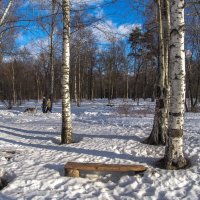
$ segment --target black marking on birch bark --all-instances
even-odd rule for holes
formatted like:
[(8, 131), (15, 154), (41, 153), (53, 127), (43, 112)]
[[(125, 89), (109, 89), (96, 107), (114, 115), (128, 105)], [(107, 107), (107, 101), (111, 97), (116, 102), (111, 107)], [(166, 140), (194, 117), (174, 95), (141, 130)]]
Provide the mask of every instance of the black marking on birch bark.
[(171, 44), (170, 47), (170, 49), (176, 47), (174, 44)]
[(166, 88), (163, 88), (163, 94), (166, 98), (167, 92)]
[(182, 35), (178, 32), (180, 31), (176, 29), (172, 29), (170, 33), (170, 37), (172, 34), (176, 35), (179, 34), (177, 35)]
[(173, 79), (178, 80), (178, 77), (176, 73), (175, 74), (175, 78)]
[[(180, 26), (179, 25), (178, 32), (181, 30), (181, 31), (185, 31), (185, 25), (184, 24)], [(181, 14), (181, 13), (180, 12), (180, 14)]]
[(174, 57), (177, 59), (181, 59), (181, 56), (177, 55)]
[(181, 138), (183, 135), (183, 129), (170, 129), (168, 132), (168, 136), (172, 138)]
[[(185, 8), (186, 4), (186, 2), (184, 2), (182, 6), (178, 7), (182, 9)], [(181, 0), (179, 1), (184, 1), (182, 0)]]
[(159, 98), (160, 98), (161, 94), (161, 89), (159, 85), (157, 85), (156, 88), (156, 97)]
[(163, 99), (159, 99), (159, 109), (165, 108), (164, 107), (164, 100)]
[(168, 112), (170, 113), (168, 114), (175, 117), (178, 117), (182, 115), (182, 113), (181, 112), (177, 113)]

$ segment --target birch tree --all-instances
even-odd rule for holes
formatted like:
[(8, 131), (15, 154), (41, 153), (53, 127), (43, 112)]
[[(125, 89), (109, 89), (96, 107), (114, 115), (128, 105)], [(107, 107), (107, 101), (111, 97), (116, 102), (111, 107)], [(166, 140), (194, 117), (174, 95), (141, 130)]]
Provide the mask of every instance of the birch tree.
[[(13, 0), (10, 0), (5, 10), (0, 18), (0, 28), (2, 26), (3, 22), (4, 22), (7, 15), (8, 15), (9, 9), (10, 9), (13, 2)], [(3, 34), (1, 32), (0, 35), (0, 47), (1, 45), (2, 42), (1, 42)]]
[(184, 154), (183, 149), (183, 133), (184, 115), (185, 93), (185, 61), (184, 38), (184, 0), (171, 0), (170, 5), (171, 28), (170, 33), (171, 38), (170, 39), (170, 95), (169, 118), (169, 124), (168, 135), (166, 145), (165, 158), (164, 156), (165, 162), (165, 167), (168, 169), (179, 169), (185, 167), (187, 164)]
[(50, 49), (50, 67), (51, 75), (50, 84), (51, 82), (50, 87), (50, 94), (52, 103), (51, 104), (51, 111), (52, 109), (54, 98), (54, 43), (55, 27), (55, 2), (56, 4), (55, 0), (52, 0), (52, 16), (51, 27), (50, 42), (51, 40)]
[(153, 145), (165, 144), (166, 140), (166, 136), (168, 127), (168, 96), (169, 92), (168, 79), (168, 60), (169, 38), (170, 21), (169, 12), (169, 1), (167, 0), (157, 0), (158, 11), (159, 25), (159, 50), (160, 54), (159, 75), (156, 87), (156, 103), (154, 121), (153, 128), (150, 135), (144, 142)]
[(63, 56), (62, 75), (62, 124), (61, 143), (63, 144), (67, 144), (72, 143), (73, 139), (72, 138), (72, 124), (71, 115), (70, 96), (70, 85), (69, 81), (70, 61), (70, 4), (69, 0), (63, 0), (62, 2), (63, 16)]
[(3, 14), (0, 19), (0, 27), (2, 25), (7, 15), (12, 4), (13, 0), (10, 0), (4, 12), (3, 13)]

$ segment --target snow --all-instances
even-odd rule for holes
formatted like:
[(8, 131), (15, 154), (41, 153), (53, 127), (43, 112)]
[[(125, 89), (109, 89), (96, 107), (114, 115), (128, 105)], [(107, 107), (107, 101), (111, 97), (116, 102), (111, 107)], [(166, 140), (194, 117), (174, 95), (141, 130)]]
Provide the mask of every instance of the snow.
[[(191, 166), (189, 169), (174, 171), (168, 171), (154, 167), (154, 163), (163, 157), (165, 148), (161, 146), (157, 147), (140, 143), (150, 134), (152, 128), (153, 118), (154, 103), (149, 101), (141, 102), (139, 106), (132, 101), (124, 102), (118, 99), (112, 102), (113, 107), (107, 106), (107, 100), (84, 101), (79, 108), (72, 104), (72, 110), (73, 128), (75, 143), (66, 145), (59, 145), (60, 140), (61, 122), (61, 105), (58, 101), (54, 107), (54, 113), (42, 114), (39, 103), (37, 113), (25, 113), (23, 112), (27, 106), (35, 107), (35, 101), (27, 102), (20, 107), (16, 107), (11, 110), (5, 110), (1, 104), (0, 109), (0, 174), (9, 182), (7, 186), (0, 191), (0, 200), (25, 199), (37, 200), (46, 199), (54, 199), (107, 200), (123, 200), (142, 199), (146, 200), (151, 199), (160, 200), (171, 199), (175, 200), (184, 199), (190, 199), (195, 200), (200, 199), (200, 149), (199, 145), (200, 135), (200, 113), (186, 113), (185, 117), (184, 136), (185, 152), (189, 157), (191, 161)], [(68, 161), (89, 162), (120, 164), (142, 164), (148, 167), (147, 171), (141, 174), (115, 173), (82, 173), (82, 178), (73, 178), (64, 176), (64, 166)], [(122, 108), (128, 105), (129, 113), (123, 113)]]

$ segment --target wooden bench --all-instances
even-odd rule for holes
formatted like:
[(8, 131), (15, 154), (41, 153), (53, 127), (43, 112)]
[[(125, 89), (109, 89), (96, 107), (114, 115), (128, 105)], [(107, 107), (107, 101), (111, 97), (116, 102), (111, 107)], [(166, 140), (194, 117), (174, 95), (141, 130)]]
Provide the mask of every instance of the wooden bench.
[(101, 171), (118, 172), (142, 172), (146, 170), (147, 168), (142, 165), (131, 165), (113, 164), (93, 163), (84, 163), (72, 162), (68, 162), (67, 164), (66, 162), (64, 169), (65, 169), (65, 173), (67, 176), (74, 177), (79, 177), (80, 175), (80, 170), (89, 171)]

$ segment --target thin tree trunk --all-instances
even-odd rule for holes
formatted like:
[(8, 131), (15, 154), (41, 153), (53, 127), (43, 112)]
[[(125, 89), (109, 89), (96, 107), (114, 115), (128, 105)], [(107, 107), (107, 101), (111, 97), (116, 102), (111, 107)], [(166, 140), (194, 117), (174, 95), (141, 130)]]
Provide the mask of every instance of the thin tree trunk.
[(51, 29), (51, 33), (50, 37), (51, 43), (50, 58), (50, 63), (51, 79), (50, 83), (51, 83), (50, 87), (50, 91), (51, 103), (52, 101), (51, 106), (51, 111), (52, 109), (54, 98), (54, 43), (55, 27), (55, 0), (52, 0), (52, 16)]
[(165, 155), (164, 159), (165, 161), (165, 167), (168, 169), (179, 169), (185, 167), (187, 164), (183, 151), (183, 133), (184, 115), (185, 93), (185, 61), (184, 38), (184, 0), (171, 0), (171, 7), (170, 12), (171, 16), (170, 47), (170, 95), (169, 118), (169, 123), (168, 136), (166, 144)]
[(11, 66), (12, 70), (12, 83), (13, 97), (13, 105), (16, 105), (16, 96), (15, 83), (15, 72), (13, 64), (13, 62)]
[(95, 78), (92, 78), (91, 82), (92, 80), (91, 93), (91, 100), (95, 99), (94, 98), (94, 94), (95, 96), (94, 91), (95, 84), (94, 79)]
[(75, 58), (75, 63), (74, 76), (74, 100), (77, 105), (77, 58)]
[(77, 101), (77, 106), (80, 107), (81, 92), (81, 76), (80, 67), (81, 69), (80, 64), (81, 66), (80, 59), (80, 53), (79, 51), (78, 60), (78, 83), (77, 92), (78, 90), (77, 95), (78, 93), (77, 98), (78, 96)]
[(103, 90), (104, 92), (103, 87), (103, 81), (102, 72), (100, 75), (100, 89), (101, 95), (101, 99), (105, 97), (104, 94)]
[[(170, 21), (170, 1), (168, 0), (164, 0), (164, 14), (163, 12), (164, 20), (164, 27), (165, 27), (164, 31), (164, 35), (165, 51), (164, 50), (165, 56), (165, 89), (166, 89), (164, 97), (164, 102), (165, 106), (164, 115), (165, 116), (164, 121), (165, 126), (167, 131), (168, 131), (169, 121), (169, 110), (170, 94), (170, 90), (169, 81), (170, 83), (169, 74), (169, 54), (170, 36), (170, 32), (171, 28)], [(165, 139), (165, 144), (166, 142), (166, 137)], [(165, 133), (166, 134), (165, 136), (167, 137), (167, 134)]]
[(21, 106), (22, 102), (22, 83), (20, 82), (19, 95), (20, 102), (19, 102)]
[(89, 88), (89, 99), (92, 100), (93, 98), (93, 66), (91, 60), (90, 61), (90, 67), (89, 68), (90, 78), (89, 83), (90, 81)]
[(13, 0), (10, 0), (4, 12), (3, 13), (2, 17), (0, 19), (0, 26), (1, 26), (5, 19), (7, 14), (8, 14), (8, 12), (12, 4)]
[(187, 71), (188, 85), (188, 93), (190, 101), (190, 111), (194, 110), (193, 109), (193, 104), (194, 106), (193, 99), (192, 87), (191, 78), (191, 72), (190, 74), (191, 70), (190, 60), (188, 63), (189, 66), (186, 68), (188, 69)]
[(40, 86), (38, 73), (36, 71), (36, 76), (35, 74), (36, 78), (36, 82), (37, 92), (37, 97), (39, 103), (40, 97)]
[(67, 144), (72, 143), (73, 140), (72, 135), (72, 125), (71, 114), (70, 95), (70, 83), (69, 79), (70, 65), (70, 4), (69, 0), (63, 0), (62, 2), (63, 16), (63, 57), (62, 76), (62, 124), (61, 143), (63, 144)]
[(111, 94), (110, 99), (111, 99), (115, 98), (113, 97), (114, 93), (114, 84), (112, 80), (111, 87)]
[(112, 73), (112, 66), (108, 66), (110, 67), (109, 70), (109, 74), (108, 87), (108, 105), (112, 104), (111, 103), (111, 97), (112, 83), (112, 77), (111, 79)]
[(129, 85), (128, 80), (129, 82), (128, 75), (128, 67), (126, 67), (126, 70), (124, 74), (125, 85), (124, 90), (124, 101), (126, 99), (127, 101), (129, 97), (128, 93), (129, 95)]
[(128, 101), (129, 97), (129, 78), (127, 74), (126, 79), (126, 98)]
[[(0, 19), (0, 27), (2, 25), (6, 17), (13, 2), (13, 0), (10, 0), (4, 12), (3, 13), (3, 14)], [(0, 35), (0, 46), (1, 46), (3, 34), (3, 31)]]
[(195, 94), (195, 101), (193, 106), (193, 110), (197, 104), (198, 101), (199, 91), (200, 78), (198, 74), (197, 86)]

